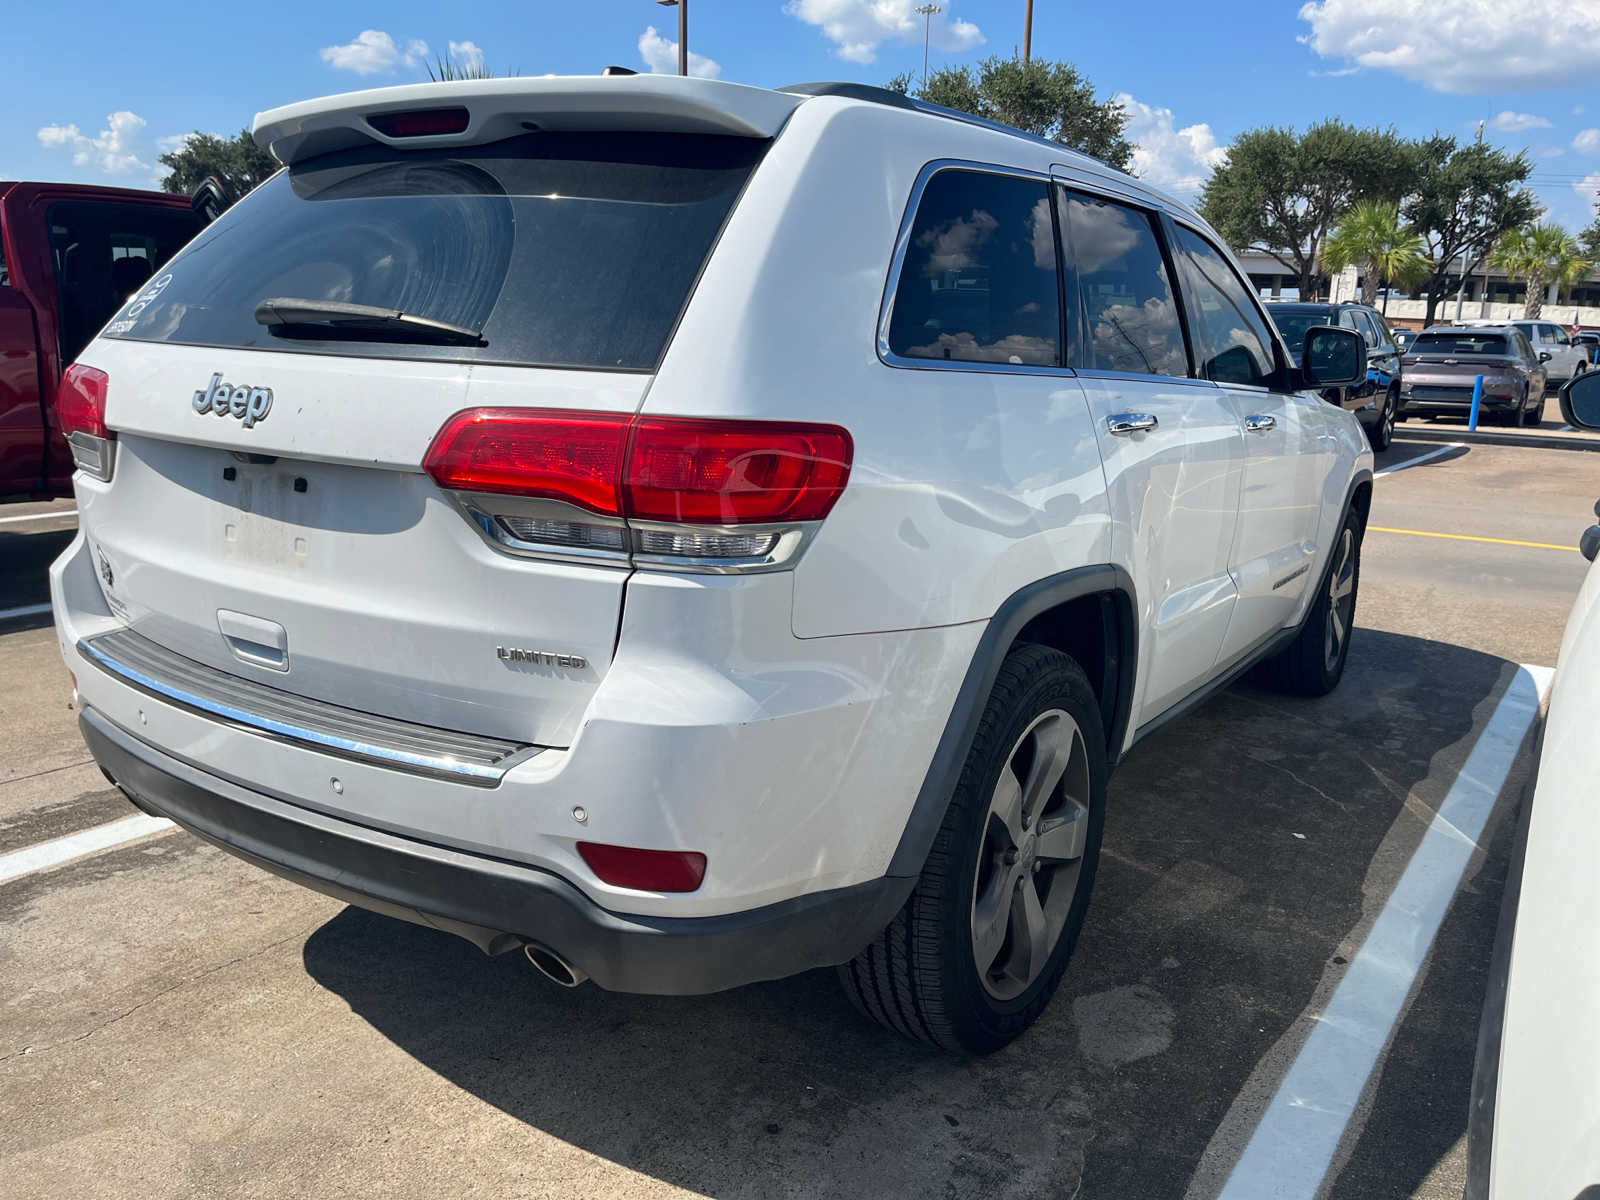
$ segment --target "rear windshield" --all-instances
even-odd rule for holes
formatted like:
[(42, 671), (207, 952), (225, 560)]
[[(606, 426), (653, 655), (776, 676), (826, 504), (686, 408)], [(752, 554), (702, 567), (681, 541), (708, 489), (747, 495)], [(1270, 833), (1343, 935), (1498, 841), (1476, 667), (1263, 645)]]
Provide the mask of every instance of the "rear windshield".
[(1314, 326), (1336, 325), (1336, 321), (1329, 310), (1295, 310), (1285, 311), (1269, 305), (1268, 310), (1287, 344), (1298, 354), (1303, 344), (1306, 331)]
[(1423, 333), (1417, 337), (1411, 348), (1412, 353), (1472, 354), (1485, 355), (1505, 355), (1509, 353), (1506, 337), (1498, 333), (1483, 333), (1460, 332), (1456, 333)]
[[(375, 147), (322, 156), (278, 174), (222, 216), (131, 301), (105, 331), (108, 336), (147, 341), (312, 353), (635, 370), (653, 370), (716, 237), (767, 142), (709, 135), (535, 133), (465, 150), (396, 151)], [(279, 297), (373, 305), (481, 332), (482, 346), (277, 335), (253, 317), (260, 301)]]

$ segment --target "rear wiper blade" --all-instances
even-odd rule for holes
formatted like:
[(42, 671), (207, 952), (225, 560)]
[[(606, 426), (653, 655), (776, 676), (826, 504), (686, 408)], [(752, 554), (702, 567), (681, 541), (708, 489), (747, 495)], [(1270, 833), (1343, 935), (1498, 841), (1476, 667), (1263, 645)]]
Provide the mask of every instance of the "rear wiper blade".
[(405, 342), (427, 342), (479, 346), (487, 345), (478, 330), (378, 306), (328, 300), (278, 297), (264, 300), (254, 309), (254, 318), (258, 324), (269, 328), (276, 336)]

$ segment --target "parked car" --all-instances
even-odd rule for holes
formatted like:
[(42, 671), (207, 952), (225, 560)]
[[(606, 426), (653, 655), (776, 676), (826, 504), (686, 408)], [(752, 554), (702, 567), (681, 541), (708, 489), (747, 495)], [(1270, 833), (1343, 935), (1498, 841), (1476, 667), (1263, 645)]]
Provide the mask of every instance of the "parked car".
[(1403, 409), (1401, 350), (1382, 314), (1370, 306), (1352, 303), (1324, 304), (1320, 303), (1273, 301), (1266, 308), (1291, 346), (1298, 345), (1309, 327), (1325, 324), (1356, 330), (1367, 344), (1368, 376), (1355, 387), (1330, 390), (1325, 398), (1357, 414), (1375, 451), (1387, 450), (1392, 440), (1394, 425)]
[[(1593, 931), (1600, 923), (1600, 875), (1593, 867), (1600, 844), (1600, 779), (1595, 770), (1595, 715), (1600, 709), (1600, 565), (1591, 566), (1572, 609), (1560, 649), (1541, 746), (1536, 785), (1520, 817), (1482, 1011), (1469, 1117), (1467, 1200), (1519, 1200), (1523, 1197), (1591, 1197), (1600, 1192), (1600, 1091), (1596, 1087), (1596, 1064), (1600, 1062), (1600, 957), (1594, 952)], [(1562, 417), (1577, 428), (1600, 429), (1600, 373), (1587, 373), (1561, 388)], [(1599, 523), (1584, 531), (1580, 549), (1593, 564), (1600, 555)]]
[(80, 533), (50, 573), (56, 626), (93, 756), (135, 802), (258, 864), (350, 902), (463, 935), (491, 953), (519, 949), (556, 981), (651, 993), (701, 993), (834, 963), (859, 1007), (907, 1036), (970, 1052), (992, 1051), (1028, 1027), (1051, 997), (1086, 915), (1111, 767), (1136, 741), (1256, 664), (1288, 691), (1318, 696), (1338, 685), (1350, 643), (1373, 462), (1356, 420), (1309, 392), (1365, 379), (1365, 342), (1351, 330), (1315, 329), (1291, 356), (1221, 239), (1187, 206), (1054, 143), (858, 84), (766, 90), (703, 79), (640, 75), (419, 84), (315, 100), (261, 114), (254, 137), (289, 167), (229, 210), (110, 322), (66, 377), (64, 411), (97, 456), (76, 475)]
[(72, 459), (55, 408), (56, 389), (64, 366), (72, 362), (96, 331), (204, 224), (189, 197), (111, 187), (0, 181), (0, 364), (0, 496), (57, 496), (71, 494)]
[(1494, 326), (1436, 326), (1421, 332), (1403, 359), (1405, 375), (1401, 386), (1408, 412), (1421, 416), (1468, 416), (1477, 375), (1484, 377), (1479, 419), (1534, 426), (1542, 422), (1546, 387), (1548, 352), (1535, 353), (1520, 327), (1507, 324)]
[(1406, 353), (1415, 340), (1419, 331), (1404, 327), (1392, 327), (1393, 342), (1402, 355)]
[(1573, 344), (1583, 355), (1588, 365), (1585, 369), (1593, 369), (1600, 361), (1600, 331), (1582, 330), (1571, 335)]
[(1521, 330), (1535, 351), (1546, 358), (1549, 389), (1557, 387), (1590, 367), (1590, 356), (1579, 346), (1575, 345), (1567, 331), (1559, 324), (1546, 320), (1523, 319), (1506, 322), (1497, 322), (1484, 319), (1472, 319), (1456, 323), (1475, 327), (1508, 324)]

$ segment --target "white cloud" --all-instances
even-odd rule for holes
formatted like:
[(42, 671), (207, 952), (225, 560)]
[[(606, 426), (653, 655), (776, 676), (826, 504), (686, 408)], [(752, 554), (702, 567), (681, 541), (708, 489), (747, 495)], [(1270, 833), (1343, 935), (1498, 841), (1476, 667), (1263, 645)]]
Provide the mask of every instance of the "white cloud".
[(70, 149), (75, 166), (91, 165), (108, 174), (121, 174), (150, 169), (148, 163), (138, 155), (135, 144), (147, 122), (132, 111), (121, 110), (108, 115), (106, 128), (94, 137), (84, 135), (76, 124), (52, 124), (41, 127), (37, 132), (37, 139), (44, 147)]
[(428, 53), (427, 43), (419, 39), (410, 39), (402, 49), (388, 32), (368, 29), (361, 31), (350, 43), (325, 47), (320, 50), (320, 57), (334, 68), (366, 75), (393, 71), (398, 66), (417, 66)]
[[(825, 37), (834, 44), (837, 56), (851, 62), (868, 65), (875, 60), (877, 49), (884, 42), (921, 43), (924, 32), (924, 18), (915, 11), (915, 0), (789, 0), (784, 6), (785, 13), (820, 29)], [(977, 25), (969, 21), (941, 14), (934, 17), (928, 27), (930, 44), (942, 52), (964, 51), (984, 43), (985, 39)]]
[(1301, 6), (1298, 16), (1312, 28), (1301, 40), (1322, 57), (1351, 60), (1364, 67), (1388, 70), (1438, 91), (1457, 93), (1487, 93), (1583, 85), (1592, 78), (1593, 65), (1600, 52), (1600, 6), (1568, 0), (1453, 0), (1448, 5), (1432, 0), (1314, 0)]
[(484, 51), (471, 40), (458, 42), (453, 40), (448, 42), (449, 57), (456, 64), (470, 71), (478, 70), (484, 65)]
[[(678, 43), (659, 34), (654, 26), (650, 26), (638, 38), (638, 50), (642, 60), (652, 73), (672, 74), (677, 72), (678, 52)], [(705, 78), (715, 78), (721, 73), (721, 66), (716, 61), (690, 50), (688, 67), (690, 75)]]
[(1579, 132), (1572, 140), (1572, 148), (1581, 153), (1600, 153), (1600, 128), (1588, 128)]
[(1595, 172), (1572, 184), (1573, 189), (1580, 196), (1587, 207), (1591, 212), (1595, 210), (1597, 203), (1600, 203), (1600, 172)]
[(1550, 128), (1552, 124), (1547, 118), (1533, 114), (1521, 113), (1505, 109), (1489, 120), (1489, 125), (1494, 129), (1505, 132), (1514, 132), (1540, 128)]
[(1177, 128), (1172, 109), (1144, 104), (1123, 91), (1113, 96), (1113, 102), (1121, 106), (1128, 119), (1123, 136), (1136, 145), (1132, 159), (1133, 172), (1153, 185), (1187, 198), (1197, 194), (1212, 170), (1226, 160), (1227, 147), (1220, 145), (1209, 123), (1199, 123)]

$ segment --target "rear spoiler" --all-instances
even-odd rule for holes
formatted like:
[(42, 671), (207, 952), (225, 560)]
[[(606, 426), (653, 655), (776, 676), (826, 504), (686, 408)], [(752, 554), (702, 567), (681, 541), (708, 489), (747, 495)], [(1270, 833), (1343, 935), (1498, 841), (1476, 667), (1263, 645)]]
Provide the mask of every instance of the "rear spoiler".
[[(533, 129), (702, 133), (771, 138), (806, 97), (715, 80), (660, 75), (520, 77), (420, 83), (341, 94), (287, 105), (257, 114), (252, 130), (255, 143), (286, 165), (331, 151), (372, 144), (425, 148), (489, 143)], [(375, 127), (369, 118), (379, 115), (465, 109), (466, 117), (459, 131), (395, 137)]]

